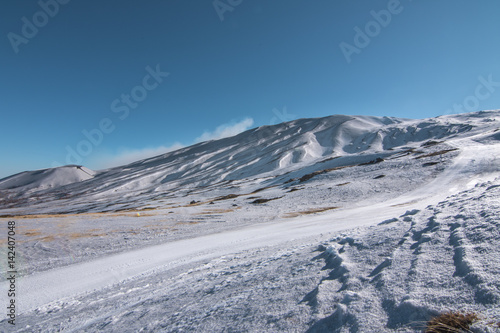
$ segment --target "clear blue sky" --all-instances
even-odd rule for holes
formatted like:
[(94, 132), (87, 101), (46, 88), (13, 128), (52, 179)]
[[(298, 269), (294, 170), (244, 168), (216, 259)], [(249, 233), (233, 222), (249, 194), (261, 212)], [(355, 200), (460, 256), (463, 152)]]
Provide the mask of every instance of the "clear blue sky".
[[(46, 168), (74, 161), (94, 169), (99, 169), (182, 145), (252, 127), (298, 118), (343, 114), (383, 115), (413, 118), (431, 117), (460, 110), (460, 104), (463, 110), (500, 109), (500, 19), (500, 2), (493, 0), (474, 1), (466, 0), (366, 0), (360, 1), (337, 0), (218, 0), (216, 9), (213, 1), (159, 0), (140, 1), (120, 0), (58, 0), (27, 1), (3, 1), (0, 7), (0, 92), (1, 127), (0, 136), (0, 178), (25, 170)], [(84, 129), (93, 135), (94, 143), (83, 134)], [(68, 159), (70, 149), (78, 155)], [(149, 73), (159, 70), (156, 78)]]

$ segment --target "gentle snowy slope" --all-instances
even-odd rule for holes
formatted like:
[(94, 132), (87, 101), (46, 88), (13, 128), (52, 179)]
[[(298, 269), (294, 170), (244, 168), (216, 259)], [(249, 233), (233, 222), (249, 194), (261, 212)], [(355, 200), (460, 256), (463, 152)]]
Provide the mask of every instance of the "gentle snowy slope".
[[(68, 329), (86, 332), (102, 330), (131, 332), (140, 330), (174, 332), (178, 331), (325, 332), (419, 332), (429, 316), (450, 309), (476, 311), (489, 319), (477, 324), (476, 332), (495, 331), (488, 323), (494, 320), (499, 321), (500, 281), (498, 254), (500, 239), (497, 217), (500, 212), (500, 179), (492, 182), (480, 183), (471, 189), (458, 192), (435, 205), (404, 211), (404, 207), (374, 207), (361, 213), (349, 212), (294, 222), (287, 228), (284, 223), (174, 243), (126, 254), (26, 278), (22, 285), (28, 297), (19, 301), (40, 308), (21, 317), (23, 324), (31, 323), (22, 332)], [(94, 291), (77, 297), (65, 298), (46, 306), (40, 306), (49, 300), (71, 295), (66, 286), (73, 292)], [(317, 239), (306, 237), (314, 230), (326, 232)], [(53, 278), (64, 283), (52, 284)]]
[[(419, 120), (389, 118), (335, 116), (318, 119), (303, 119), (270, 127), (254, 129), (231, 138), (207, 142), (122, 167), (89, 174), (89, 178), (58, 185), (51, 176), (62, 169), (49, 169), (39, 176), (28, 173), (13, 176), (2, 192), (2, 221), (15, 220), (18, 226), (18, 310), (17, 332), (73, 331), (150, 332), (420, 332), (430, 316), (446, 310), (476, 311), (486, 319), (474, 325), (473, 332), (495, 332), (500, 321), (500, 236), (498, 218), (500, 211), (500, 112), (492, 111)], [(0, 330), (10, 328), (5, 320), (0, 322)], [(7, 283), (4, 278), (0, 290), (6, 290)]]
[(31, 192), (46, 189), (55, 188), (70, 184), (79, 182), (93, 178), (95, 174), (95, 172), (82, 166), (70, 165), (62, 167), (21, 173), (0, 180), (0, 190), (14, 189), (19, 192), (23, 191), (24, 192), (28, 191)]

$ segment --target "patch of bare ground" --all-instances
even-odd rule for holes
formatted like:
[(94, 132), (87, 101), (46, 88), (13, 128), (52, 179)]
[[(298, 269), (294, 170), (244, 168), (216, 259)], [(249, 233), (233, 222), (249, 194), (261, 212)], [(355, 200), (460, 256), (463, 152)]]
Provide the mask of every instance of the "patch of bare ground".
[(383, 162), (384, 160), (383, 158), (377, 157), (376, 159), (361, 163), (335, 167), (322, 170), (320, 170), (307, 174), (303, 176), (299, 179), (299, 183), (301, 183), (307, 181), (316, 176), (319, 175), (333, 171), (340, 170), (346, 168), (360, 166), (364, 166), (376, 164)]
[(106, 233), (96, 233), (78, 232), (73, 232), (75, 233), (71, 233), (68, 235), (61, 235), (61, 237), (72, 239), (86, 238), (101, 237), (106, 236)]
[(342, 166), (326, 169), (313, 172), (305, 175), (300, 178), (299, 181), (301, 183), (307, 181), (316, 176), (319, 175), (329, 172), (355, 166), (357, 165), (349, 165), (347, 166)]
[[(145, 228), (156, 230), (167, 230), (172, 229), (172, 226), (163, 224), (149, 224), (142, 227)], [(166, 220), (163, 222), (167, 222)], [(167, 221), (170, 222), (172, 221)]]
[(383, 162), (384, 160), (383, 158), (377, 157), (376, 159), (366, 162), (358, 164), (358, 166), (363, 166), (377, 164)]
[(450, 149), (442, 150), (427, 154), (423, 155), (421, 155), (415, 158), (415, 159), (419, 159), (429, 157), (438, 156), (443, 155), (450, 152), (458, 150), (458, 148), (452, 148), (454, 149)]
[(391, 160), (401, 158), (405, 156), (407, 156), (415, 152), (415, 148), (412, 148), (396, 153), (389, 158), (387, 159)]
[(436, 141), (430, 140), (428, 141), (427, 141), (421, 144), (421, 147), (428, 147), (440, 144), (444, 142), (445, 141)]
[(429, 163), (425, 163), (421, 166), (426, 167), (433, 166), (439, 164), (439, 162), (427, 162)]
[(233, 194), (229, 194), (227, 195), (218, 197), (212, 200), (213, 201), (220, 201), (232, 199), (239, 197), (241, 195)]
[(191, 207), (203, 205), (203, 204), (207, 202), (197, 201), (194, 200), (189, 203), (189, 204), (181, 206), (182, 207)]
[(269, 186), (261, 188), (260, 188), (250, 193), (250, 194), (254, 194), (265, 190), (271, 188), (275, 187), (277, 185), (271, 185), (273, 186)]
[(233, 212), (239, 209), (241, 209), (241, 207), (237, 207), (225, 209), (213, 209), (207, 210), (194, 214), (195, 215), (201, 215), (220, 214)]
[(333, 157), (327, 158), (323, 160), (322, 160), (318, 163), (322, 163), (333, 160), (340, 158), (342, 156), (335, 156)]
[(339, 209), (341, 207), (337, 207), (336, 206), (332, 207), (327, 207), (312, 209), (307, 210), (303, 211), (286, 213), (283, 217), (286, 218), (292, 218), (304, 215), (307, 215), (319, 213), (331, 210)]
[[(24, 219), (30, 219), (53, 218), (57, 218), (80, 217), (136, 217), (139, 211), (133, 210), (127, 210), (119, 213), (111, 212), (107, 212), (85, 213), (63, 214), (45, 214), (23, 215), (15, 215), (9, 216), (9, 218)], [(156, 214), (139, 214), (142, 216), (153, 216)], [(127, 214), (124, 212), (129, 212), (132, 214)]]
[(189, 225), (198, 224), (201, 222), (195, 221), (181, 221), (174, 224), (177, 225)]
[(42, 233), (36, 229), (29, 229), (31, 230), (27, 230), (23, 232), (24, 236), (31, 237), (36, 236), (40, 236)]
[(275, 198), (271, 198), (267, 199), (265, 198), (257, 199), (251, 202), (253, 204), (260, 204), (265, 203), (270, 201), (275, 200), (282, 198), (283, 197), (277, 197)]

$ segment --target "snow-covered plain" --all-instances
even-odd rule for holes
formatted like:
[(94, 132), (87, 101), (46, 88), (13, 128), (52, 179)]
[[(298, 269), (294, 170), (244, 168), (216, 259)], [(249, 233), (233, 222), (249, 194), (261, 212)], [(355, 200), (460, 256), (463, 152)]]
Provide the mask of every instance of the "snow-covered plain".
[[(10, 326), (5, 318), (0, 324), (0, 330), (26, 332), (135, 332), (139, 331), (186, 332), (421, 332), (431, 316), (447, 310), (475, 311), (484, 318), (472, 328), (476, 332), (500, 331), (500, 222), (500, 114), (499, 110), (418, 120), (392, 118), (337, 116), (301, 120), (251, 130), (230, 138), (207, 142), (125, 166), (96, 172), (77, 166), (21, 173), (0, 181), (1, 256), (6, 258), (7, 221), (17, 221), (17, 324)], [(6, 266), (3, 270), (0, 292), (0, 304), (7, 304)]]

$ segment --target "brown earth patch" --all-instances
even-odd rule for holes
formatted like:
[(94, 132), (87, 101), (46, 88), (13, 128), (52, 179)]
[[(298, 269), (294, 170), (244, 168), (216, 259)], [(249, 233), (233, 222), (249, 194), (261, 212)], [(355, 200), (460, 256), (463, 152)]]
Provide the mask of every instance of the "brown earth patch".
[(331, 210), (339, 209), (341, 207), (332, 206), (334, 207), (326, 207), (313, 209), (305, 210), (306, 211), (292, 212), (287, 213), (282, 217), (287, 218), (292, 218), (304, 215), (307, 215), (319, 213)]

